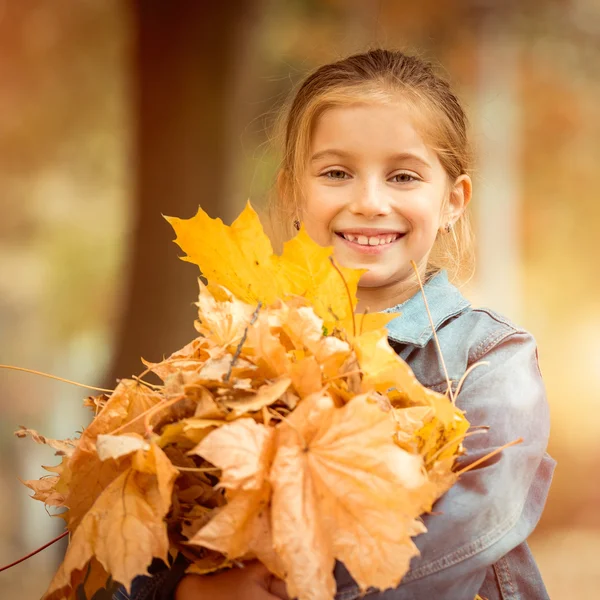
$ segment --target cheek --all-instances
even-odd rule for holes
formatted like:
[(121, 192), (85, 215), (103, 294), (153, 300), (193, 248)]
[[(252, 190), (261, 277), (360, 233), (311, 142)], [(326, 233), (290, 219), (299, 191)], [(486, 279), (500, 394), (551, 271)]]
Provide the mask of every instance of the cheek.
[(303, 209), (303, 220), (309, 234), (317, 243), (327, 244), (331, 243), (331, 230), (332, 222), (340, 210), (341, 206), (335, 194), (328, 193), (328, 190), (316, 185), (307, 185), (305, 188), (305, 197)]
[(419, 233), (420, 237), (430, 238), (436, 236), (440, 223), (441, 203), (439, 197), (432, 194), (433, 197), (422, 197), (415, 198), (415, 200), (406, 211), (406, 217), (411, 223), (414, 231)]

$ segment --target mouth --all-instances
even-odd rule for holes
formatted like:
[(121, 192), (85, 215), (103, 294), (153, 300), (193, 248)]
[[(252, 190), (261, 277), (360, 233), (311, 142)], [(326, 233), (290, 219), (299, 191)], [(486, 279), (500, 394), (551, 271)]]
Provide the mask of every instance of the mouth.
[(352, 231), (336, 231), (335, 234), (353, 246), (360, 246), (365, 249), (370, 248), (377, 249), (391, 246), (397, 241), (406, 235), (405, 232), (374, 230), (354, 230)]

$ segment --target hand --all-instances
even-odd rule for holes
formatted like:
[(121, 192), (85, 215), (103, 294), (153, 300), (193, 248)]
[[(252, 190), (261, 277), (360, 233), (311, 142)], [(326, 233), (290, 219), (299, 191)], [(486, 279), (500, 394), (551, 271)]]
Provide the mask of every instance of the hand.
[(187, 575), (180, 582), (175, 593), (175, 600), (229, 600), (233, 599), (240, 600), (289, 600), (284, 582), (271, 574), (261, 562), (248, 563), (242, 568), (233, 568), (216, 575), (201, 576), (197, 575)]

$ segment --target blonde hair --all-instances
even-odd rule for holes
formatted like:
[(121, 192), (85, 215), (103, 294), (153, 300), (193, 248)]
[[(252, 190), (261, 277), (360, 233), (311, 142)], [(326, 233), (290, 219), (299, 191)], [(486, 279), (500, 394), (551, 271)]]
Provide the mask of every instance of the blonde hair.
[[(469, 174), (471, 163), (471, 154), (467, 133), (467, 119), (465, 113), (447, 81), (435, 74), (431, 65), (419, 58), (396, 51), (377, 49), (322, 66), (304, 80), (282, 114), (278, 122), (279, 138), (282, 142), (282, 161), (277, 177), (277, 186), (272, 195), (269, 208), (272, 230), (279, 238), (287, 239), (293, 235), (293, 222), (300, 216), (302, 198), (301, 179), (306, 166), (311, 143), (311, 135), (319, 116), (331, 107), (370, 102), (388, 103), (397, 101), (399, 94), (411, 111), (426, 141), (436, 152), (450, 182), (454, 182), (460, 175)], [(472, 273), (474, 261), (473, 240), (468, 214), (465, 210), (449, 234), (438, 235), (428, 259), (426, 278), (443, 269), (447, 269), (452, 280), (464, 277), (466, 272)]]

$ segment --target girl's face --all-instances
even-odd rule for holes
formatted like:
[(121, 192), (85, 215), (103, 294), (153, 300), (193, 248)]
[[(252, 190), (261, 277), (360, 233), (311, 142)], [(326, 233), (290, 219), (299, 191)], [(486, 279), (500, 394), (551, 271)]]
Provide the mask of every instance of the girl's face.
[[(369, 296), (369, 310), (379, 310), (405, 299), (409, 282), (414, 274), (410, 263), (413, 259), (423, 273), (436, 236), (447, 224), (458, 219), (470, 196), (470, 179), (464, 175), (452, 186), (435, 152), (429, 148), (413, 125), (408, 109), (401, 101), (393, 104), (365, 104), (332, 108), (323, 113), (315, 124), (310, 151), (302, 185), (304, 201), (302, 218), (309, 234), (320, 245), (333, 246), (336, 258), (343, 266), (368, 269), (360, 281), (359, 296)], [(447, 197), (448, 201), (443, 214), (442, 209)]]

